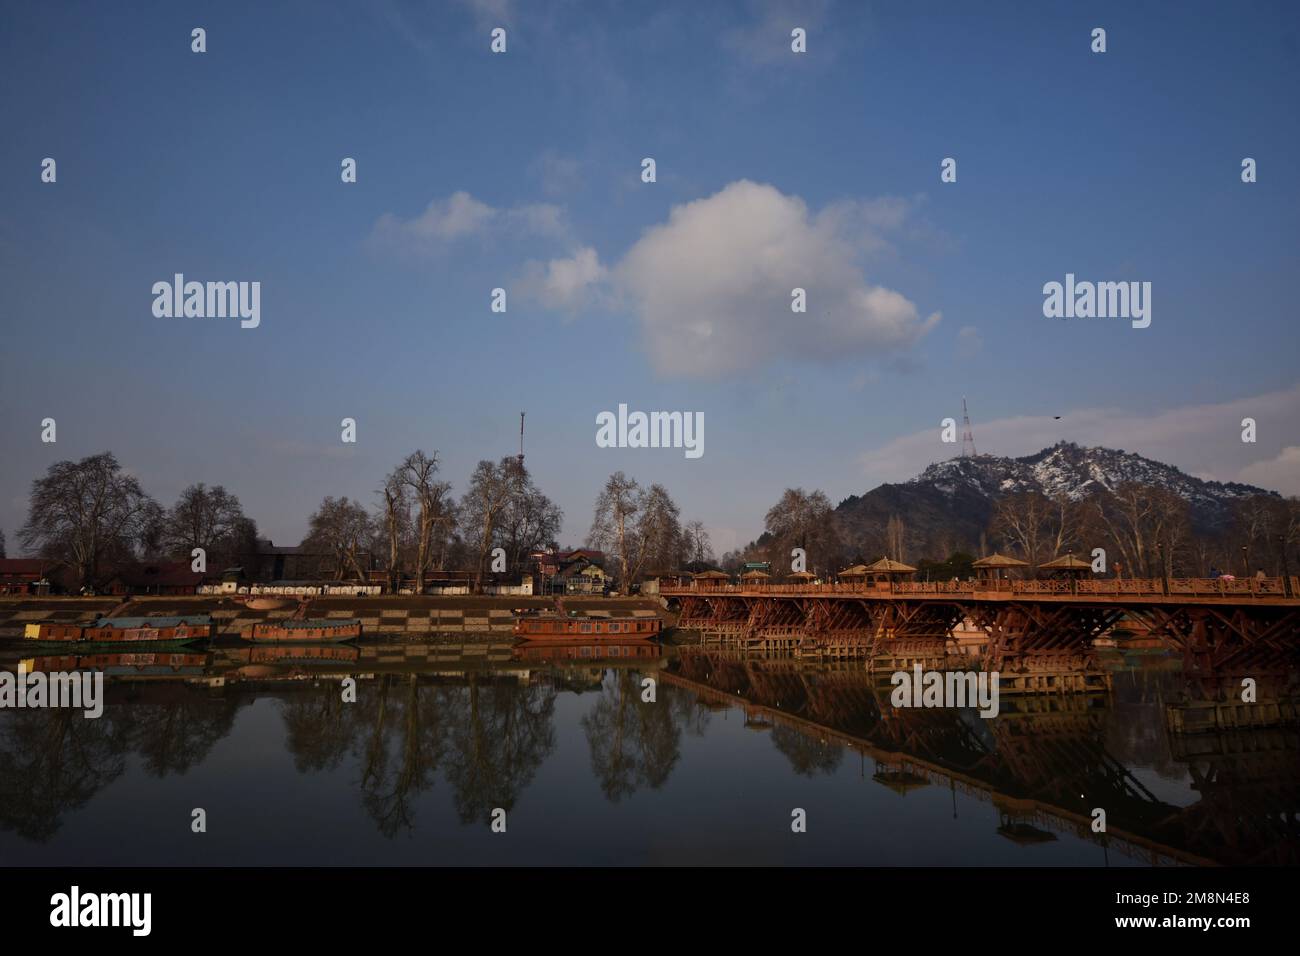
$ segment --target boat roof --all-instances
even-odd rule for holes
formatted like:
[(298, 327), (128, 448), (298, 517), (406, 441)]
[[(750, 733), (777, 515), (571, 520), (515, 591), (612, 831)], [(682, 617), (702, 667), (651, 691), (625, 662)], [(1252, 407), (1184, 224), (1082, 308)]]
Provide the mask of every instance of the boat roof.
[(299, 628), (350, 627), (361, 623), (359, 618), (348, 618), (346, 619), (305, 619), (297, 620), (289, 619), (271, 620), (259, 622), (262, 626), (276, 626), (292, 629)]
[(632, 610), (625, 613), (617, 613), (601, 610), (571, 609), (563, 613), (548, 609), (536, 609), (534, 613), (520, 614), (520, 618), (549, 618), (561, 620), (621, 621), (655, 619), (659, 616), (651, 609), (639, 610)]
[(207, 615), (190, 615), (186, 616), (153, 616), (106, 618), (99, 618), (90, 626), (97, 628), (128, 629), (147, 627), (161, 628), (176, 627), (181, 625), (200, 626), (207, 626), (211, 624), (211, 617)]

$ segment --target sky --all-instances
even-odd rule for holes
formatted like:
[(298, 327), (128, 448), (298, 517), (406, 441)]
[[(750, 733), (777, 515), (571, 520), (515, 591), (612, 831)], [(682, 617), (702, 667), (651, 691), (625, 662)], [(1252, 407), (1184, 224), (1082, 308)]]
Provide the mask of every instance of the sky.
[[(55, 462), (110, 450), (166, 506), (191, 482), (225, 485), (276, 544), (297, 543), (322, 496), (347, 495), (373, 504), (385, 473), (416, 447), (439, 454), (442, 477), (461, 493), (476, 462), (518, 452), (519, 411), (527, 410), (525, 457), (537, 484), (565, 510), (563, 545), (583, 543), (599, 489), (614, 470), (668, 487), (687, 520), (703, 520), (719, 553), (752, 539), (785, 487), (821, 488), (835, 502), (959, 453), (940, 433), (966, 397), (979, 452), (1024, 456), (1062, 439), (1140, 452), (1201, 476), (1300, 494), (1300, 366), (1295, 323), (1300, 7), (1290, 3), (645, 3), (381, 0), (373, 3), (3, 3), (0, 12), (0, 520), (13, 556), (31, 482)], [(703, 414), (704, 454), (689, 459), (681, 448), (599, 448), (595, 417), (618, 408)], [(155, 316), (153, 286), (180, 273), (190, 282), (260, 282), (260, 320)], [(1151, 320), (1045, 317), (1044, 285), (1077, 281), (1150, 283)], [(1256, 442), (1242, 442), (1242, 418), (1256, 419)], [(191, 51), (193, 28), (206, 30), (206, 53)], [(792, 289), (805, 289), (807, 312), (792, 312)], [(792, 29), (806, 31), (806, 53), (791, 51)], [(342, 419), (356, 420), (356, 442), (342, 442)], [(343, 159), (356, 160), (356, 182), (342, 182)], [(1256, 160), (1256, 182), (1241, 181), (1245, 157)], [(56, 160), (56, 181), (42, 182), (43, 159)], [(45, 418), (56, 420), (56, 442), (41, 441)], [(1105, 29), (1106, 52), (1092, 52), (1094, 28)], [(505, 29), (505, 53), (490, 50), (496, 27)], [(495, 288), (506, 290), (506, 311), (491, 311)], [(956, 160), (956, 182), (940, 179), (946, 158)], [(655, 182), (643, 182), (643, 159), (655, 159)]]

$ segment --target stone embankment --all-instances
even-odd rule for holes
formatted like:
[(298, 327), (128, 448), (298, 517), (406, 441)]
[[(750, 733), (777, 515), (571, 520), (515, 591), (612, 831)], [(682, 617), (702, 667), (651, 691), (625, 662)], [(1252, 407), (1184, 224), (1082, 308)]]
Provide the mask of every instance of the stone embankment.
[[(449, 634), (507, 635), (512, 631), (517, 608), (553, 608), (553, 599), (541, 597), (453, 596), (393, 596), (325, 597), (311, 599), (303, 616), (314, 618), (360, 618), (364, 636), (419, 637)], [(218, 637), (237, 637), (240, 628), (257, 622), (292, 616), (298, 609), (297, 599), (284, 599), (281, 607), (250, 607), (228, 596), (124, 597), (46, 597), (0, 598), (0, 640), (20, 639), (28, 622), (88, 623), (98, 616), (158, 616), (208, 614), (218, 622)], [(614, 598), (570, 596), (563, 599), (566, 610), (595, 614), (651, 614), (659, 616), (667, 627), (676, 623), (673, 618), (654, 597)]]

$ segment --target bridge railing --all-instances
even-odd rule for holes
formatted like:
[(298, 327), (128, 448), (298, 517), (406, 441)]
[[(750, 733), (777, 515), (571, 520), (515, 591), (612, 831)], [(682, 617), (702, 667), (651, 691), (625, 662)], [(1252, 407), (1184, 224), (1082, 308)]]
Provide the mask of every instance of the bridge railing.
[[(946, 595), (969, 596), (988, 593), (1031, 596), (1093, 595), (1100, 596), (1151, 596), (1160, 595), (1206, 597), (1227, 596), (1250, 598), (1275, 598), (1287, 595), (1286, 579), (1282, 577), (1221, 578), (1145, 578), (1013, 580), (953, 581), (906, 581), (867, 583), (829, 583), (795, 584), (765, 583), (720, 584), (699, 582), (661, 587), (660, 593), (666, 595), (744, 594), (749, 595), (844, 595), (848, 596), (919, 595)], [(1300, 598), (1300, 579), (1292, 575), (1290, 594)]]

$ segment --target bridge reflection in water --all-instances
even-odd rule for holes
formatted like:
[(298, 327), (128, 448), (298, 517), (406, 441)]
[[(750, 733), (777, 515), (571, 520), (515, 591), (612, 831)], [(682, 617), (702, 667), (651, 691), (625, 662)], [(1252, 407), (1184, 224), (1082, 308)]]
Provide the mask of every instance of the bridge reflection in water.
[[(811, 739), (848, 748), (872, 762), (874, 779), (900, 793), (924, 786), (944, 786), (995, 804), (1000, 814), (999, 833), (1018, 842), (1047, 841), (1064, 832), (1152, 864), (1295, 864), (1300, 833), (1300, 734), (1287, 729), (1256, 729), (1195, 736), (1169, 735), (1174, 757), (1185, 762), (1200, 800), (1182, 808), (1161, 800), (1107, 749), (1107, 702), (1091, 694), (1020, 698), (1005, 704), (998, 718), (982, 719), (973, 709), (892, 707), (889, 690), (859, 663), (811, 664), (787, 655), (699, 649), (679, 652), (661, 675), (667, 684), (689, 690), (718, 707), (742, 709), (748, 726), (788, 728)], [(1106, 833), (1092, 832), (1094, 807), (1106, 810)]]

